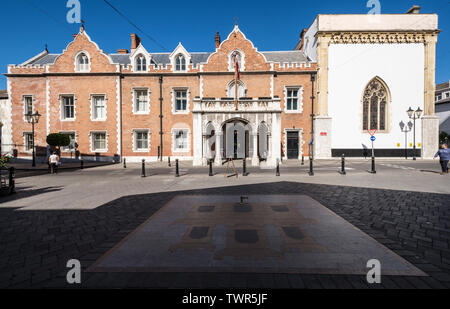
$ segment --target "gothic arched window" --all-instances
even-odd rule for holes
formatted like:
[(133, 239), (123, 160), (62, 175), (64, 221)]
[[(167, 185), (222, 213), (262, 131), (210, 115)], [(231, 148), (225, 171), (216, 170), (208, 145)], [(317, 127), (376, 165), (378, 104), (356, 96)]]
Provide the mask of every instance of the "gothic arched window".
[(175, 70), (178, 71), (186, 71), (186, 58), (182, 55), (181, 54), (176, 57), (176, 66)]
[(146, 59), (144, 55), (138, 55), (136, 58), (136, 71), (141, 72), (146, 72), (147, 70), (147, 64)]
[[(238, 81), (238, 86), (237, 91), (238, 95), (238, 99), (240, 98), (244, 98), (246, 95), (246, 89), (244, 84), (240, 81)], [(235, 82), (236, 81), (231, 81), (228, 87), (228, 97), (231, 98), (235, 98), (236, 93)]]
[(387, 131), (388, 129), (388, 115), (389, 91), (386, 85), (380, 78), (377, 77), (372, 80), (368, 84), (364, 91), (363, 100), (363, 131), (372, 130), (376, 130), (380, 132)]

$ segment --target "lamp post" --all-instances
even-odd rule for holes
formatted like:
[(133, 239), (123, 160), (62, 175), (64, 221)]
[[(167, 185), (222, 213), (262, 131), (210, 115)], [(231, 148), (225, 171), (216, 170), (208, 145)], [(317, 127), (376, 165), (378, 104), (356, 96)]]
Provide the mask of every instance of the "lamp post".
[(314, 119), (315, 116), (314, 111), (314, 101), (315, 97), (314, 88), (314, 84), (316, 77), (315, 73), (314, 72), (311, 76), (312, 91), (311, 100), (312, 107), (311, 116), (311, 139), (309, 153), (310, 151), (310, 170), (309, 174), (310, 176), (314, 176), (314, 168), (313, 164), (314, 160)]
[(36, 165), (35, 152), (35, 124), (37, 124), (38, 123), (41, 116), (37, 110), (34, 114), (30, 112), (27, 114), (25, 114), (26, 119), (29, 124), (32, 124), (32, 167), (35, 167)]
[(410, 120), (406, 126), (402, 120), (400, 124), (401, 131), (405, 133), (405, 156), (406, 160), (408, 159), (407, 146), (407, 134), (412, 131), (413, 124)]
[(420, 119), (420, 116), (421, 118), (423, 112), (420, 108), (420, 107), (415, 111), (410, 107), (407, 113), (410, 119), (412, 119), (414, 123), (414, 135), (413, 154), (413, 159), (415, 162), (416, 158), (416, 141), (415, 137), (416, 127), (415, 121), (416, 123), (416, 119)]

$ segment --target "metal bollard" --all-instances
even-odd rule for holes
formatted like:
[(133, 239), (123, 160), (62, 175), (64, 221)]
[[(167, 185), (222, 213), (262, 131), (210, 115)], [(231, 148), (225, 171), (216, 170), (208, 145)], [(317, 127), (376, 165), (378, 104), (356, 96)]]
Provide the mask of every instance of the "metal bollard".
[(245, 176), (245, 177), (249, 175), (248, 171), (247, 173), (246, 158), (244, 158), (243, 161), (243, 176)]
[(145, 163), (145, 159), (142, 160), (142, 165), (141, 176), (142, 178), (146, 177)]
[(80, 168), (83, 169), (84, 169), (84, 160), (81, 160), (80, 163)]
[(301, 165), (304, 166), (305, 164), (304, 160), (304, 156), (302, 156), (302, 158)]
[(313, 159), (314, 158), (310, 157), (310, 167), (309, 176), (313, 176), (315, 175), (314, 172)]
[(171, 164), (171, 159), (169, 155), (168, 160), (168, 167), (172, 167)]
[(372, 160), (372, 167), (370, 172), (371, 174), (375, 174), (377, 173), (376, 171), (375, 162), (375, 158), (373, 155)]
[(209, 161), (209, 176), (211, 177), (215, 176), (213, 174), (213, 161), (211, 158)]
[(14, 167), (10, 167), (9, 170), (9, 193), (12, 194), (16, 193), (15, 188), (15, 179), (14, 181), (15, 175), (15, 169)]
[(278, 178), (280, 176), (280, 172), (279, 159), (277, 159), (276, 175)]
[(342, 175), (346, 175), (345, 162), (345, 156), (343, 153), (342, 157), (341, 168), (340, 174)]
[(126, 169), (127, 167), (126, 163), (126, 159), (124, 157), (123, 164), (123, 168)]
[(176, 172), (175, 177), (180, 177), (179, 170), (179, 161), (180, 160), (176, 159)]

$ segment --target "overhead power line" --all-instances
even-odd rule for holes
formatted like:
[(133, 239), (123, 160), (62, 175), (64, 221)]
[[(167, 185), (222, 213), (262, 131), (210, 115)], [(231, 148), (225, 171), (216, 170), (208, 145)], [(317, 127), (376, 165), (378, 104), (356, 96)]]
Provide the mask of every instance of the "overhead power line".
[(59, 20), (52, 15), (47, 11), (37, 5), (31, 0), (23, 0), (30, 4), (35, 8), (52, 20), (61, 25), (66, 29), (72, 34), (73, 33), (73, 29), (72, 29), (65, 23)]
[(102, 0), (109, 6), (118, 14), (124, 19), (131, 25), (143, 34), (161, 48), (166, 51), (168, 50), (165, 46), (160, 43), (155, 39), (149, 35), (139, 27), (135, 24), (125, 15), (118, 9), (112, 5), (109, 1), (105, 0)]

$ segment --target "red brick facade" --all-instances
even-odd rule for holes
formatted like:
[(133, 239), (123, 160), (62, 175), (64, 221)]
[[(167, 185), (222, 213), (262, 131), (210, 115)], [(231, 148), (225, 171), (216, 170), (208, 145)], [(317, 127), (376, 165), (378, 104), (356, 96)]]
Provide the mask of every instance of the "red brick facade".
[[(35, 146), (46, 148), (46, 134), (60, 132), (75, 132), (79, 152), (84, 156), (119, 157), (157, 159), (160, 142), (160, 101), (162, 97), (163, 141), (163, 157), (176, 157), (190, 159), (194, 157), (194, 136), (193, 117), (194, 101), (200, 102), (205, 98), (223, 99), (229, 96), (228, 85), (234, 81), (234, 71), (230, 56), (236, 48), (242, 56), (241, 80), (245, 87), (245, 98), (253, 98), (256, 105), (261, 98), (276, 100), (280, 104), (281, 124), (281, 154), (286, 158), (286, 130), (303, 130), (299, 142), (303, 145), (298, 153), (307, 155), (311, 126), (311, 75), (316, 69), (315, 63), (297, 61), (302, 52), (259, 52), (237, 27), (226, 40), (219, 44), (217, 35), (215, 39), (218, 47), (214, 53), (189, 53), (180, 45), (172, 55), (149, 54), (142, 45), (132, 47), (131, 54), (106, 54), (89, 37), (83, 28), (61, 55), (44, 54), (19, 66), (10, 66), (7, 74), (9, 92), (12, 103), (12, 140), (21, 157), (30, 157), (30, 152), (25, 151), (24, 133), (31, 132), (31, 125), (24, 120), (24, 96), (33, 96), (33, 111), (38, 111), (42, 116), (36, 127)], [(174, 129), (186, 129), (190, 132), (187, 152), (174, 152)], [(286, 87), (297, 87), (299, 94), (298, 110), (294, 112), (286, 111)], [(176, 90), (187, 90), (187, 112), (174, 113)], [(136, 96), (139, 90), (148, 90), (148, 109), (140, 114), (135, 112)], [(105, 117), (101, 120), (93, 120), (93, 101), (95, 96), (103, 97), (106, 104), (104, 109)], [(63, 120), (62, 102), (65, 95), (74, 98), (74, 119)], [(93, 150), (93, 133), (106, 133), (106, 149), (99, 151)], [(136, 150), (136, 132), (148, 132), (148, 149)], [(84, 53), (89, 59), (89, 72), (77, 72), (77, 54)], [(178, 54), (186, 56), (186, 70), (175, 71), (175, 60)], [(146, 72), (137, 72), (136, 57), (138, 53), (146, 57)], [(43, 60), (53, 58), (47, 63)], [(245, 117), (236, 112), (236, 116)], [(157, 62), (164, 57), (165, 61)]]

